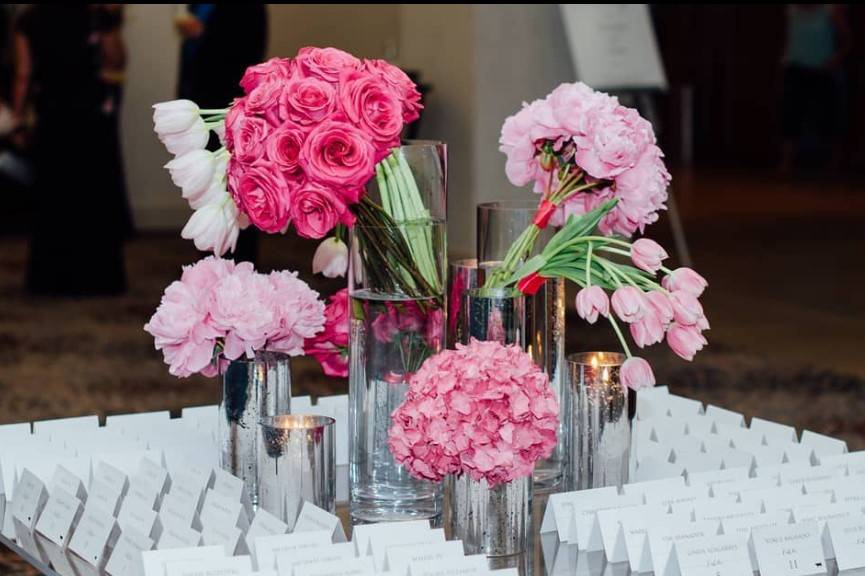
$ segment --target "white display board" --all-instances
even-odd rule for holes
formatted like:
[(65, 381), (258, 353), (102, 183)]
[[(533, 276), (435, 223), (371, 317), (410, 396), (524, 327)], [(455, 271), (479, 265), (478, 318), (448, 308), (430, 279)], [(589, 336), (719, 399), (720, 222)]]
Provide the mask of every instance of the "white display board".
[(667, 82), (647, 4), (560, 4), (562, 19), (576, 72), (577, 79), (596, 89), (607, 90), (659, 89), (666, 90)]

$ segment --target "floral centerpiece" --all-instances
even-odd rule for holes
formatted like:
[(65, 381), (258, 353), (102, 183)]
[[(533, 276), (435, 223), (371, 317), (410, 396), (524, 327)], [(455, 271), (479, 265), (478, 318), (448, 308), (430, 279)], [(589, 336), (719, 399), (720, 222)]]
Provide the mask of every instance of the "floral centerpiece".
[[(497, 498), (530, 498), (532, 472), (537, 461), (549, 457), (555, 445), (558, 426), (558, 402), (545, 374), (519, 346), (472, 340), (468, 345), (457, 345), (456, 350), (446, 350), (428, 359), (411, 378), (404, 402), (394, 412), (388, 440), (394, 457), (418, 478), (436, 481), (452, 476), (457, 483), (451, 491), (452, 503), (452, 527), (471, 551), (495, 555), (514, 551), (507, 544), (521, 538), (518, 548), (525, 545), (525, 534), (517, 536), (525, 527), (526, 517), (509, 515), (514, 508), (501, 502), (486, 509), (488, 516), (478, 514), (482, 502)], [(462, 513), (476, 515), (473, 523), (462, 517)], [(469, 498), (465, 491), (470, 486), (475, 495)], [(529, 504), (521, 507), (521, 514), (528, 512)]]
[[(517, 186), (531, 185), (541, 197), (534, 221), (518, 238), (499, 267), (486, 278), (485, 289), (514, 286), (531, 295), (549, 278), (566, 278), (581, 287), (576, 299), (577, 314), (590, 323), (595, 323), (600, 315), (609, 321), (627, 357), (621, 371), (622, 382), (635, 389), (654, 385), (655, 379), (648, 362), (633, 355), (619, 322), (627, 324), (634, 343), (640, 348), (666, 340), (675, 353), (688, 360), (707, 343), (702, 333), (710, 326), (698, 299), (708, 284), (697, 272), (687, 268), (672, 270), (662, 265), (668, 254), (654, 241), (643, 238), (630, 242), (630, 237), (658, 219), (658, 211), (664, 208), (670, 177), (650, 124), (634, 110), (620, 105), (615, 97), (594, 91), (583, 83), (561, 84), (546, 97), (527, 104), (503, 123), (499, 149), (507, 155), (506, 172), (510, 181)], [(563, 226), (538, 255), (530, 258), (541, 230), (552, 224)]]

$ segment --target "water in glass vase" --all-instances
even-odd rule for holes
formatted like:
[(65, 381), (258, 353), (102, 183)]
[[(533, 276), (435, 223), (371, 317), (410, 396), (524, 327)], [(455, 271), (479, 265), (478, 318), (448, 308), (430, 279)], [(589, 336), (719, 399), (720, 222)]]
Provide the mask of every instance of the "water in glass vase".
[(395, 462), (388, 447), (388, 432), (391, 422), (391, 414), (402, 402), (407, 392), (409, 376), (418, 370), (425, 359), (441, 350), (444, 342), (444, 311), (440, 298), (410, 298), (400, 295), (386, 295), (360, 290), (353, 293), (351, 299), (350, 439), (351, 446), (350, 455), (351, 516), (357, 522), (371, 522), (440, 517), (442, 509), (442, 490), (440, 484), (415, 479), (400, 465)]

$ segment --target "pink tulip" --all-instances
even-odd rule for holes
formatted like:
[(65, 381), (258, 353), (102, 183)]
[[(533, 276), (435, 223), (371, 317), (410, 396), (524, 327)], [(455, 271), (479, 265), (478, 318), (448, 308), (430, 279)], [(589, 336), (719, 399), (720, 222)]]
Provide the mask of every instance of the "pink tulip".
[(686, 291), (679, 290), (671, 293), (670, 298), (673, 308), (675, 321), (679, 324), (688, 326), (696, 324), (704, 314), (702, 306), (696, 296)]
[(636, 344), (641, 348), (661, 342), (664, 338), (665, 332), (665, 325), (655, 311), (650, 309), (646, 311), (643, 317), (630, 325), (630, 332)]
[(631, 259), (636, 267), (650, 273), (655, 273), (660, 269), (662, 261), (668, 257), (667, 252), (656, 242), (647, 238), (642, 238), (635, 241), (631, 247)]
[(685, 291), (697, 297), (701, 295), (708, 285), (707, 281), (699, 274), (692, 269), (683, 267), (672, 271), (669, 275), (663, 278), (661, 283), (664, 288), (670, 291)]
[(618, 317), (624, 322), (631, 323), (641, 319), (645, 311), (647, 304), (644, 295), (642, 291), (632, 286), (624, 286), (617, 289), (612, 296), (611, 302), (613, 309)]
[(654, 387), (656, 381), (651, 367), (647, 361), (638, 357), (631, 357), (625, 361), (621, 368), (620, 373), (621, 381), (624, 386), (633, 390), (637, 390)]
[(675, 322), (667, 331), (667, 343), (674, 352), (681, 357), (689, 361), (693, 360), (695, 354), (703, 348), (708, 342), (696, 326), (684, 326)]
[(674, 317), (674, 311), (673, 306), (668, 295), (658, 290), (653, 290), (646, 293), (645, 295), (650, 307), (661, 322), (665, 326), (671, 323)]
[(605, 291), (598, 286), (589, 286), (579, 291), (576, 297), (576, 307), (578, 315), (592, 325), (596, 322), (599, 314), (605, 317), (609, 316), (609, 299)]

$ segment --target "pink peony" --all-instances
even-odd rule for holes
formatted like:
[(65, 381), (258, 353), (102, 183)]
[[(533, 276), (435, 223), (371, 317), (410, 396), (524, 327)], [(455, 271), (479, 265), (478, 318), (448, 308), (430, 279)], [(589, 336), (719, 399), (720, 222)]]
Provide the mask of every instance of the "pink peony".
[(325, 319), (324, 330), (313, 337), (307, 339), (304, 345), (305, 354), (315, 357), (321, 365), (326, 375), (340, 377), (348, 377), (348, 360), (349, 328), (350, 322), (348, 289), (343, 289), (330, 297), (324, 313)]
[(654, 375), (650, 365), (646, 360), (638, 357), (631, 357), (626, 360), (621, 368), (620, 375), (622, 383), (624, 386), (633, 390), (639, 390), (653, 387), (656, 383)]
[(579, 166), (594, 178), (603, 179), (611, 179), (632, 168), (648, 146), (654, 144), (655, 140), (651, 125), (634, 110), (621, 106), (615, 101), (611, 99), (601, 106), (595, 106), (587, 114), (585, 132), (576, 136), (573, 141), (578, 145), (574, 160)]
[(599, 314), (605, 317), (609, 315), (609, 299), (605, 291), (600, 286), (589, 286), (580, 290), (576, 297), (576, 308), (579, 316), (591, 324), (593, 324), (597, 321)]
[(324, 329), (325, 321), (325, 304), (318, 299), (318, 294), (299, 278), (296, 272), (279, 271), (270, 273), (269, 280), (274, 289), (276, 308), (279, 324), (275, 332), (269, 335), (268, 349), (286, 353), (295, 356), (303, 354), (306, 340), (312, 338)]
[(273, 233), (281, 231), (288, 225), (293, 198), (288, 185), (274, 164), (261, 163), (253, 167), (241, 175), (234, 188), (234, 195), (241, 210), (248, 216), (251, 223), (261, 230)]
[(380, 144), (378, 161), (389, 153), (389, 147), (399, 146), (399, 138), (403, 125), (402, 104), (396, 92), (386, 83), (382, 82), (380, 77), (364, 72), (355, 71), (345, 74), (341, 82), (340, 101), (343, 110), (349, 121), (358, 126)]
[(293, 194), (291, 205), (291, 218), (299, 235), (306, 238), (319, 239), (324, 237), (339, 223), (349, 225), (353, 224), (353, 216), (341, 198), (332, 194), (323, 186), (314, 182), (308, 182)]
[(227, 359), (234, 360), (244, 355), (249, 358), (254, 357), (255, 350), (263, 349), (269, 336), (277, 331), (279, 319), (276, 309), (275, 290), (266, 277), (256, 274), (249, 262), (238, 264), (234, 274), (223, 279), (213, 287), (213, 304), (210, 312), (215, 325), (227, 333), (223, 353)]
[(301, 78), (288, 83), (284, 91), (280, 106), (280, 113), (282, 118), (305, 126), (316, 124), (330, 116), (336, 104), (336, 93), (333, 86), (327, 82), (314, 78)]
[(631, 258), (635, 266), (647, 272), (654, 274), (660, 269), (662, 261), (668, 257), (667, 252), (656, 242), (650, 239), (645, 238), (641, 238), (632, 243), (631, 250)]
[(474, 480), (486, 479), (490, 486), (531, 475), (536, 462), (550, 455), (555, 444), (558, 425), (558, 404), (547, 377), (534, 363), (530, 357), (516, 346), (472, 340), (468, 345), (458, 345), (456, 350), (445, 350), (428, 359), (410, 379), (405, 401), (393, 412), (388, 444), (396, 461), (403, 465), (417, 478), (439, 481), (448, 474), (470, 474)]
[(376, 151), (366, 134), (348, 123), (331, 121), (324, 121), (308, 135), (301, 152), (300, 163), (309, 179), (324, 184), (340, 187), (361, 187), (373, 176)]
[(306, 47), (300, 49), (295, 60), (299, 65), (301, 70), (308, 76), (313, 76), (329, 82), (334, 83), (338, 81), (341, 73), (345, 70), (359, 69), (362, 65), (360, 60), (347, 52), (331, 47), (326, 48)]
[(645, 312), (646, 306), (646, 302), (642, 291), (637, 288), (630, 286), (624, 286), (617, 289), (613, 294), (611, 301), (612, 307), (617, 316), (623, 321), (629, 323), (635, 322), (641, 319)]
[(699, 274), (690, 268), (683, 267), (672, 271), (673, 272), (663, 278), (661, 282), (663, 287), (670, 291), (684, 291), (698, 297), (702, 294), (708, 285), (707, 281)]

